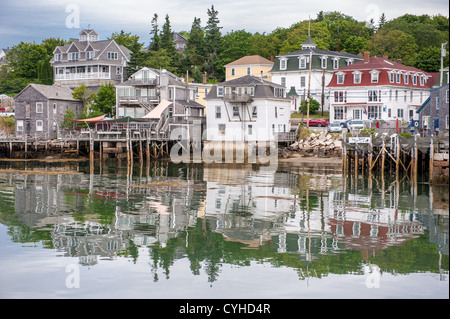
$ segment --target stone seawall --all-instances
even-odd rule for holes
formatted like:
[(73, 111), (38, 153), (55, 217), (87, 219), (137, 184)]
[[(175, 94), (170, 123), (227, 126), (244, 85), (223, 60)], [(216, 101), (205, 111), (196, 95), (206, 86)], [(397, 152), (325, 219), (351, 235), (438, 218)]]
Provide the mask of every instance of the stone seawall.
[(316, 155), (320, 157), (335, 156), (342, 156), (342, 146), (341, 135), (336, 135), (325, 132), (320, 133), (313, 133), (308, 137), (300, 140), (290, 145), (288, 149), (293, 152), (297, 152), (304, 156), (312, 156)]

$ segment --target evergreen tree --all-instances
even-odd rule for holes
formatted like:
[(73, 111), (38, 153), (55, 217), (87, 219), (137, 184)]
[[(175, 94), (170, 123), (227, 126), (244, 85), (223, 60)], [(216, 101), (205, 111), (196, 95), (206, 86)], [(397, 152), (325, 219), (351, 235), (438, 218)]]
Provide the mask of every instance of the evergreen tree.
[(53, 70), (51, 65), (50, 64), (50, 57), (44, 59), (39, 62), (38, 79), (38, 80), (41, 84), (52, 85), (53, 83)]
[(158, 15), (155, 13), (153, 17), (151, 22), (152, 26), (152, 29), (150, 33), (151, 37), (150, 46), (149, 45), (149, 50), (154, 51), (159, 50), (160, 46), (159, 32), (158, 23)]
[(195, 17), (191, 29), (184, 53), (188, 64), (196, 66), (201, 66), (204, 60), (204, 54), (205, 56), (204, 47), (205, 43), (204, 32), (203, 28), (201, 26), (201, 22), (200, 18)]
[(177, 58), (178, 52), (175, 46), (174, 37), (174, 33), (172, 32), (169, 17), (170, 16), (166, 15), (165, 20), (161, 34), (160, 39), (160, 49), (164, 49), (166, 50), (168, 54), (172, 59)]
[(379, 20), (378, 29), (381, 29), (386, 22), (386, 17), (384, 13), (382, 13)]
[(215, 10), (213, 5), (210, 7), (212, 8), (207, 10), (208, 17), (207, 25), (205, 31), (205, 69), (209, 77), (215, 79), (219, 79), (216, 68), (215, 64), (218, 57), (220, 53), (221, 41), (221, 34), (220, 29), (222, 28), (218, 26), (220, 21), (218, 18), (218, 11)]

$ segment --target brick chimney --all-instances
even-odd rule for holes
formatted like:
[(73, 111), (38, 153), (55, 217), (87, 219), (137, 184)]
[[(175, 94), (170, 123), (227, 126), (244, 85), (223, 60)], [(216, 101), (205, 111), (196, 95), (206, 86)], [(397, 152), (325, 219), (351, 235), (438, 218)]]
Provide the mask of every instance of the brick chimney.
[(271, 57), (270, 61), (273, 62), (274, 62), (274, 56), (272, 54)]
[(206, 70), (203, 74), (203, 84), (206, 84), (207, 82), (207, 74)]
[(370, 60), (370, 52), (366, 51), (365, 53), (364, 51), (364, 63), (368, 63)]
[(397, 61), (397, 63), (402, 64), (402, 59), (398, 58)]

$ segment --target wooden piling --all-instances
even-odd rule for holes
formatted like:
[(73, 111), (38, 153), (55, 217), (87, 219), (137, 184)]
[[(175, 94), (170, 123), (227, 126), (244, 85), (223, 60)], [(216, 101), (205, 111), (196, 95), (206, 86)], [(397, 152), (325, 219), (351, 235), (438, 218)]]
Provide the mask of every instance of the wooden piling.
[(385, 163), (385, 151), (386, 151), (385, 147), (385, 143), (384, 138), (382, 142), (382, 146), (381, 153), (382, 151), (381, 158), (382, 156), (381, 161), (381, 171), (382, 175), (384, 175)]
[(429, 161), (429, 181), (431, 182), (433, 178), (434, 162), (434, 146), (433, 139), (434, 138), (430, 137), (430, 144)]

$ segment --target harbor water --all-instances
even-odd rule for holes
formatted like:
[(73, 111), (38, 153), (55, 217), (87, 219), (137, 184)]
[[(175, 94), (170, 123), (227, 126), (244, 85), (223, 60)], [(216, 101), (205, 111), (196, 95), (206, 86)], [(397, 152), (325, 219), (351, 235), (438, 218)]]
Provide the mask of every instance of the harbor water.
[(239, 164), (176, 164), (163, 160), (141, 165), (126, 165), (98, 163), (93, 167), (87, 162), (0, 161), (0, 298), (84, 298), (209, 299), (222, 298), (299, 299), (306, 298), (449, 299), (449, 207), (448, 186), (433, 186), (425, 182), (412, 183), (407, 175), (394, 180), (389, 176), (343, 176), (339, 168), (324, 164), (279, 164), (276, 171), (265, 170), (263, 166)]

